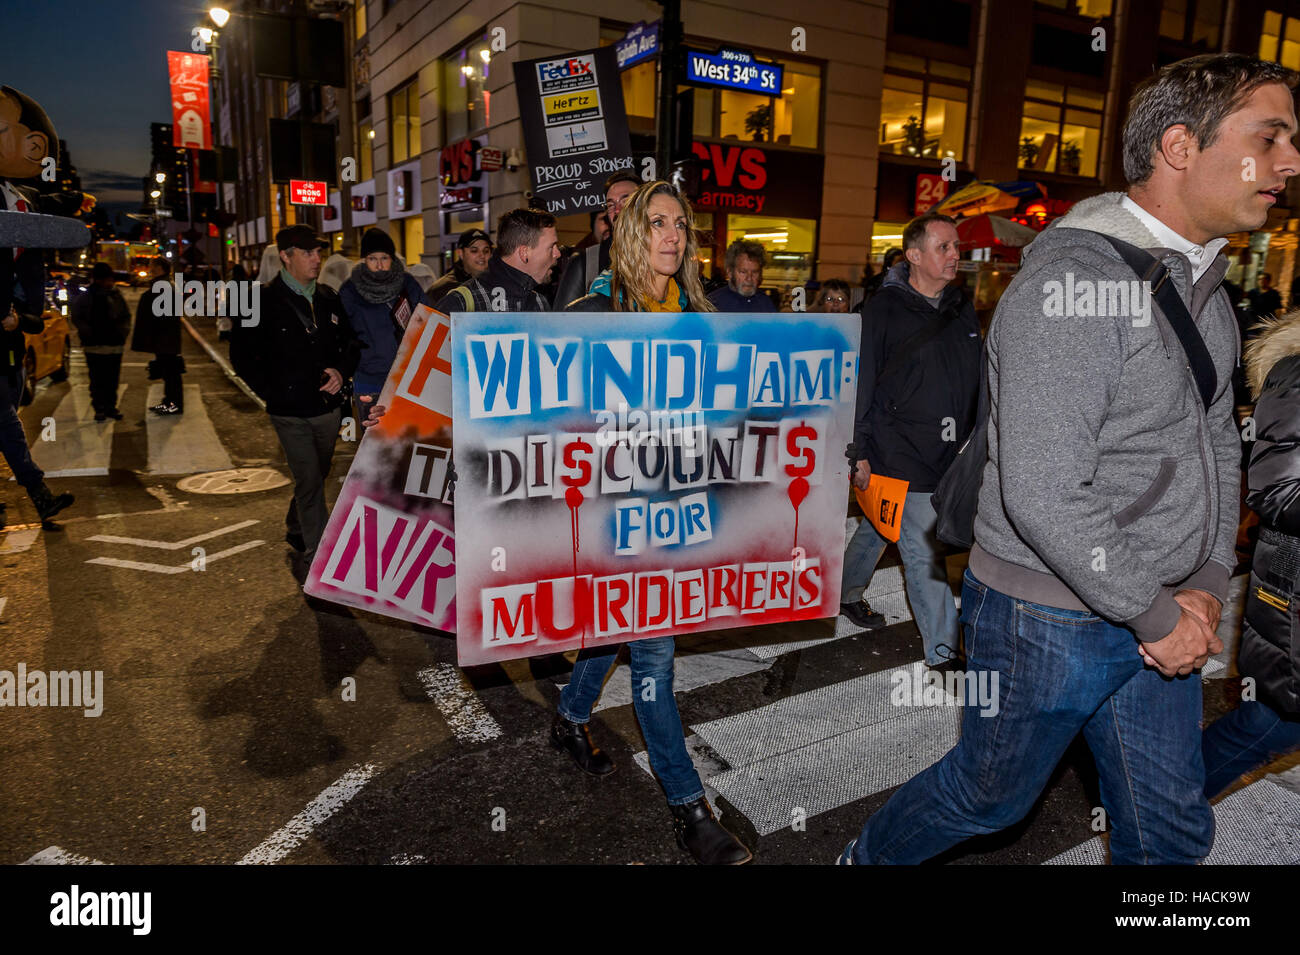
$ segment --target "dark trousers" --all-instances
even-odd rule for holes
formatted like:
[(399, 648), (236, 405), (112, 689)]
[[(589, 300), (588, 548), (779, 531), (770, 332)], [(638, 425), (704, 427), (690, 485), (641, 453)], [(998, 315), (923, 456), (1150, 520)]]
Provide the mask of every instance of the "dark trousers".
[(306, 558), (312, 558), (322, 536), (328, 519), (324, 489), (341, 423), (341, 409), (310, 418), (290, 416), (269, 415), (285, 453), (294, 484), (294, 493), (286, 517), (286, 529), (291, 534), (301, 534), (306, 544)]
[(8, 371), (0, 371), (0, 450), (14, 474), (17, 482), (30, 492), (42, 487), (44, 474), (32, 459), (23, 427), (17, 413), (14, 399), (15, 395)]
[(96, 413), (107, 412), (116, 410), (122, 354), (98, 354), (87, 352), (85, 356), (89, 375), (91, 404)]
[(161, 362), (166, 371), (161, 377), (164, 388), (163, 404), (171, 403), (183, 410), (183, 392), (182, 375), (179, 356), (167, 355), (156, 355), (155, 360)]

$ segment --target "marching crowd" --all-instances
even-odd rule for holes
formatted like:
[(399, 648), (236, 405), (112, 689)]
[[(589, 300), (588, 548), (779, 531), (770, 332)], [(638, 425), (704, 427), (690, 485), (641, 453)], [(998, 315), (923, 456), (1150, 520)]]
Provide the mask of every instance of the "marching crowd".
[[(966, 706), (958, 745), (895, 792), (844, 848), (844, 864), (917, 863), (1025, 817), (1073, 738), (1082, 733), (1095, 759), (1115, 863), (1196, 864), (1210, 852), (1215, 829), (1209, 801), (1247, 772), (1300, 745), (1300, 644), (1293, 636), (1300, 585), (1300, 311), (1252, 329), (1245, 362), (1257, 433), (1248, 458), (1245, 501), (1261, 519), (1246, 603), (1238, 669), (1257, 686), (1257, 697), (1203, 730), (1200, 667), (1223, 647), (1217, 633), (1237, 557), (1243, 462), (1232, 387), (1240, 353), (1238, 295), (1223, 291), (1226, 235), (1260, 228), (1288, 179), (1300, 170), (1292, 95), (1298, 76), (1280, 65), (1237, 54), (1199, 56), (1164, 67), (1135, 91), (1122, 134), (1127, 191), (1084, 199), (1031, 243), (985, 334), (956, 278), (960, 241), (952, 218), (928, 212), (909, 223), (863, 302), (856, 416), (850, 458), (852, 485), (865, 492), (876, 475), (907, 482), (896, 542), (926, 664), (935, 669), (999, 673), (1001, 702), (991, 715)], [(231, 331), (231, 364), (265, 404), (294, 478), (285, 539), (310, 562), (327, 522), (324, 484), (350, 391), (357, 417), (372, 425), (385, 410), (375, 405), (408, 322), (422, 302), (440, 311), (775, 312), (779, 306), (761, 290), (765, 253), (760, 244), (739, 239), (726, 249), (725, 284), (705, 284), (691, 204), (672, 184), (618, 173), (605, 184), (606, 204), (580, 248), (562, 256), (554, 216), (526, 207), (501, 215), (493, 238), (476, 228), (459, 237), (455, 269), (436, 281), (420, 282), (381, 229), (364, 233), (358, 261), (336, 292), (321, 276), (324, 242), (306, 225), (280, 230), (257, 325)], [(684, 742), (673, 686), (675, 639), (656, 636), (629, 643), (632, 682), (659, 690), (633, 694), (635, 712), (680, 845), (702, 863), (742, 864), (751, 851), (714, 818)], [(615, 767), (590, 734), (591, 714), (620, 646), (582, 650), (556, 708), (549, 739), (585, 772), (604, 777)], [(116, 369), (128, 328), (121, 307), (101, 288), (72, 311), (86, 347), (96, 418), (116, 417)], [(1128, 315), (1053, 314), (1043, 297), (1069, 273), (1072, 287), (1136, 278), (1150, 284), (1156, 305), (1149, 323)], [(959, 466), (976, 475), (970, 555), (957, 610), (937, 529), (952, 498), (936, 494)], [(847, 544), (840, 612), (866, 631), (885, 626), (863, 596), (888, 540), (866, 519)], [(135, 347), (156, 353), (167, 394), (157, 413), (182, 412), (178, 331), (146, 319), (142, 300)], [(813, 309), (847, 313), (856, 290), (841, 279), (821, 281)], [(1263, 281), (1250, 303), (1260, 312), (1282, 310)], [(1243, 158), (1253, 158), (1258, 181), (1240, 176)]]

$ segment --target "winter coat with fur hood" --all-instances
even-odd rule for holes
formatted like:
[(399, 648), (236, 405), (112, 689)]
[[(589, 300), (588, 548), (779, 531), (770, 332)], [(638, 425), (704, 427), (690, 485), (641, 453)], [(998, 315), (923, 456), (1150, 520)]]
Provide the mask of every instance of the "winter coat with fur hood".
[(1261, 332), (1246, 345), (1245, 358), (1248, 383), (1257, 400), (1254, 413), (1256, 434), (1248, 471), (1248, 505), (1260, 515), (1262, 526), (1249, 583), (1239, 657), (1239, 671), (1255, 680), (1259, 700), (1283, 712), (1300, 715), (1300, 641), (1297, 612), (1300, 607), (1300, 312), (1294, 312), (1281, 319), (1266, 321)]

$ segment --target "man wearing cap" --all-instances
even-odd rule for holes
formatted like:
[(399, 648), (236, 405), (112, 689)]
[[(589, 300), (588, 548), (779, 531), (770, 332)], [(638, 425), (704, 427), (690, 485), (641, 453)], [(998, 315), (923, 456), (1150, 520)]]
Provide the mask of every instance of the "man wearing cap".
[(479, 278), (486, 272), (491, 258), (493, 247), (487, 233), (478, 228), (468, 230), (462, 233), (457, 243), (458, 257), (452, 269), (430, 286), (425, 295), (425, 303), (432, 305), (437, 302), (455, 288), (467, 282), (472, 278)]
[(286, 518), (286, 541), (303, 555), (307, 567), (319, 543), (328, 518), (324, 488), (340, 426), (345, 384), (356, 367), (359, 350), (337, 293), (316, 281), (321, 265), (321, 248), (327, 245), (308, 225), (296, 225), (280, 230), (275, 237), (282, 270), (261, 291), (259, 309), (253, 320), (235, 321), (230, 353), (235, 370), (264, 401), (294, 479), (294, 493)]

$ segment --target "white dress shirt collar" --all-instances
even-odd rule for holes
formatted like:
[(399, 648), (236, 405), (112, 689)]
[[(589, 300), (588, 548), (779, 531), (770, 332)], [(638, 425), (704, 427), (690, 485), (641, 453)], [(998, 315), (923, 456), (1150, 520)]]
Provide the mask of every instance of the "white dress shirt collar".
[(1227, 238), (1214, 238), (1204, 245), (1198, 245), (1180, 235), (1162, 221), (1140, 206), (1126, 194), (1121, 201), (1121, 205), (1141, 221), (1156, 239), (1158, 245), (1184, 255), (1189, 261), (1193, 270), (1193, 283), (1199, 280), (1212, 264), (1222, 248), (1227, 245)]

